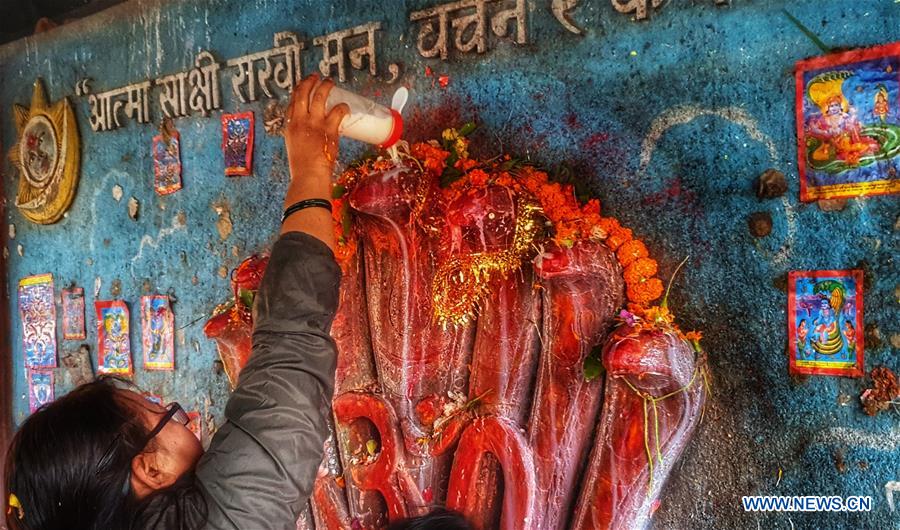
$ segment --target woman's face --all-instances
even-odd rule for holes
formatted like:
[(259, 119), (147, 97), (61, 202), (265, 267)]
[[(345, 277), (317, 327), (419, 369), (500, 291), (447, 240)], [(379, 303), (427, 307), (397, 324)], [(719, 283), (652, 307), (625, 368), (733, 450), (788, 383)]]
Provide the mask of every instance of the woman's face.
[[(173, 482), (186, 473), (193, 471), (204, 451), (200, 442), (191, 430), (177, 421), (170, 419), (148, 445), (153, 451), (152, 456), (159, 471), (173, 478)], [(148, 400), (138, 393), (128, 390), (120, 390), (122, 396), (135, 412), (141, 415), (145, 426), (149, 430), (154, 429), (166, 413), (166, 408)]]

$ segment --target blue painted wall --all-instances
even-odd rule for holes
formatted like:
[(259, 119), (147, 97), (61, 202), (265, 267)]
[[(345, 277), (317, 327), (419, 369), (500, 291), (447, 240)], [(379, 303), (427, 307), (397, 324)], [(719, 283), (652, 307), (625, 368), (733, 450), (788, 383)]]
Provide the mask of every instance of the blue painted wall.
[[(312, 47), (311, 37), (370, 21), (381, 21), (379, 62), (403, 64), (401, 82), (411, 88), (409, 139), (420, 139), (473, 118), (482, 125), (475, 137), (485, 154), (509, 151), (551, 168), (566, 162), (614, 214), (646, 241), (666, 278), (685, 255), (692, 256), (671, 301), (685, 327), (704, 329), (716, 394), (679, 472), (672, 478), (656, 521), (656, 528), (898, 528), (900, 516), (888, 512), (884, 483), (898, 479), (900, 431), (893, 411), (871, 419), (857, 405), (864, 381), (829, 377), (791, 378), (786, 371), (786, 272), (793, 269), (865, 268), (866, 369), (883, 364), (897, 371), (900, 222), (897, 195), (850, 201), (843, 211), (827, 212), (798, 200), (792, 64), (819, 51), (780, 11), (787, 7), (833, 47), (859, 47), (900, 40), (900, 7), (892, 0), (768, 1), (738, 0), (719, 8), (710, 0), (671, 0), (641, 23), (616, 12), (607, 0), (584, 1), (571, 13), (586, 35), (569, 34), (550, 14), (550, 0), (528, 0), (529, 44), (518, 46), (495, 40), (484, 56), (453, 54), (449, 62), (421, 59), (415, 48), (417, 26), (408, 22), (408, 13), (435, 2), (234, 0), (176, 2), (132, 1), (93, 17), (0, 48), (0, 99), (3, 144), (7, 150), (16, 137), (9, 111), (13, 103), (29, 104), (33, 79), (43, 77), (51, 100), (68, 95), (75, 105), (82, 141), (81, 183), (67, 218), (52, 226), (31, 225), (13, 207), (16, 175), (4, 160), (4, 188), (16, 237), (7, 243), (16, 423), (26, 417), (28, 405), (14, 287), (20, 277), (52, 271), (58, 289), (72, 282), (85, 287), (90, 319), (95, 279), (102, 278), (101, 298), (108, 299), (115, 279), (132, 310), (132, 348), (140, 353), (138, 298), (147, 290), (175, 296), (177, 369), (174, 373), (136, 372), (136, 383), (218, 420), (228, 392), (225, 376), (214, 372), (215, 347), (200, 331), (206, 315), (229, 295), (228, 281), (218, 273), (272, 243), (287, 178), (282, 141), (264, 134), (259, 120), (266, 101), (240, 105), (222, 73), (223, 111), (255, 110), (258, 120), (253, 177), (228, 179), (223, 175), (218, 114), (179, 120), (185, 188), (167, 198), (154, 195), (150, 146), (155, 127), (133, 124), (113, 132), (91, 132), (86, 99), (73, 96), (76, 81), (91, 76), (98, 91), (190, 68), (199, 48), (211, 50), (220, 61), (269, 48), (275, 31), (295, 31)], [(740, 495), (871, 495), (875, 501), (872, 514), (745, 514), (740, 507)], [(784, 198), (759, 201), (753, 192), (754, 179), (770, 166), (786, 173), (790, 189)], [(767, 211), (775, 220), (771, 236), (757, 240), (747, 232), (747, 215)], [(363, 72), (354, 72), (352, 87), (370, 94), (394, 90)], [(224, 240), (217, 229), (217, 207), (229, 211), (234, 230)], [(362, 152), (361, 146), (344, 141), (341, 160), (345, 165)], [(446, 90), (425, 74), (426, 66), (451, 78)], [(141, 202), (138, 221), (128, 218), (126, 202), (132, 195)], [(320, 56), (317, 48), (304, 54), (304, 72), (312, 72)], [(58, 370), (58, 394), (70, 389), (63, 369)], [(112, 199), (114, 185), (123, 187), (123, 200)], [(95, 355), (95, 329), (87, 339)], [(60, 340), (61, 349), (78, 347)]]

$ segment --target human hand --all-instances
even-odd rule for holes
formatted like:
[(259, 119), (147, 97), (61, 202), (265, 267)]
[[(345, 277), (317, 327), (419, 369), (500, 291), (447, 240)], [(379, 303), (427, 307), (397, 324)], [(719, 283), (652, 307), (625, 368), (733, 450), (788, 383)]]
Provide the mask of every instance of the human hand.
[(343, 118), (350, 113), (347, 104), (338, 104), (327, 113), (325, 104), (334, 82), (329, 79), (320, 81), (318, 74), (312, 74), (301, 81), (295, 88), (286, 113), (286, 120), (283, 132), (292, 179), (304, 178), (309, 172), (331, 174), (338, 154), (338, 129)]
[[(329, 199), (331, 195), (331, 178), (338, 151), (338, 127), (350, 110), (346, 104), (337, 105), (326, 114), (325, 103), (334, 83), (327, 79), (320, 83), (318, 75), (312, 74), (296, 85), (287, 113), (283, 131), (291, 176), (291, 180), (284, 201), (285, 209), (300, 201), (310, 199)], [(324, 208), (306, 208), (288, 217), (282, 224), (281, 233), (296, 231), (309, 233), (333, 249), (334, 239), (331, 214)]]

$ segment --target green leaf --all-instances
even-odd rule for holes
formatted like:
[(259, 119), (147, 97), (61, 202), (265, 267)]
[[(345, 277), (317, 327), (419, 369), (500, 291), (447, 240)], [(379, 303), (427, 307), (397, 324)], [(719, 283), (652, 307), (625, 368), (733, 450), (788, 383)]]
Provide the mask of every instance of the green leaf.
[(789, 20), (814, 44), (825, 53), (831, 53), (832, 49), (828, 46), (814, 33), (789, 12), (784, 9), (782, 11)]
[(377, 442), (373, 439), (371, 439), (366, 442), (366, 449), (367, 451), (370, 456), (374, 456), (376, 452), (377, 448)]
[(458, 131), (459, 136), (467, 136), (473, 132), (477, 129), (477, 125), (473, 122), (466, 122)]
[(583, 366), (583, 369), (585, 380), (589, 382), (602, 375), (605, 370), (601, 362), (602, 352), (602, 345), (596, 345), (585, 359)]
[(441, 175), (441, 187), (446, 188), (461, 178), (464, 173), (454, 167), (447, 167)]
[(238, 295), (241, 302), (244, 305), (248, 308), (252, 309), (255, 296), (253, 291), (248, 289), (240, 288)]
[(447, 166), (441, 176), (440, 182), (440, 186), (443, 188), (449, 187), (452, 183), (456, 181), (463, 176), (463, 172), (452, 166)]
[(512, 158), (504, 162), (499, 166), (501, 171), (508, 171), (519, 168), (522, 164), (521, 160), (517, 158)]
[(597, 358), (592, 355), (590, 355), (585, 358), (583, 369), (585, 380), (589, 382), (602, 375), (604, 369), (601, 362)]
[(332, 190), (332, 199), (338, 199), (342, 197), (346, 191), (346, 187), (341, 184), (336, 184)]

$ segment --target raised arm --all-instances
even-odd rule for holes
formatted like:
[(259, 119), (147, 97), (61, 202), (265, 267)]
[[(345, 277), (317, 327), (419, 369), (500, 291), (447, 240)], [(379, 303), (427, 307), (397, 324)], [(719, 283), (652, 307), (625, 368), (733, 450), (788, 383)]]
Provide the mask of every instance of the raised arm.
[[(296, 519), (310, 494), (327, 434), (326, 418), (333, 392), (336, 355), (335, 345), (329, 334), (338, 303), (340, 272), (331, 249), (334, 242), (329, 210), (315, 206), (303, 208), (285, 219), (256, 299), (252, 354), (225, 409), (226, 422), (217, 433), (196, 471), (199, 483), (207, 493), (210, 528), (245, 528), (294, 529)], [(347, 108), (339, 107), (326, 115), (324, 102), (332, 85), (328, 80), (316, 86), (317, 78), (310, 76), (295, 89), (285, 134), (292, 179), (285, 201), (285, 208), (307, 199), (329, 199), (331, 173), (337, 153), (337, 128)], [(315, 86), (311, 104), (309, 95)]]

